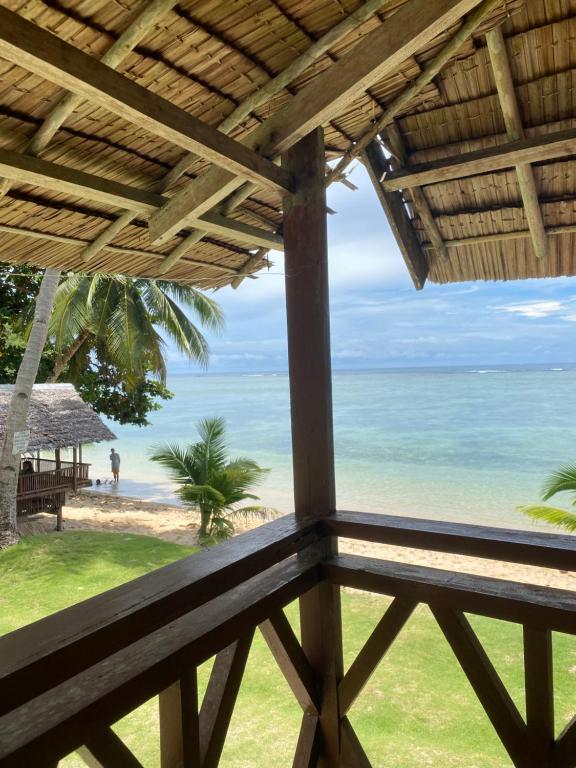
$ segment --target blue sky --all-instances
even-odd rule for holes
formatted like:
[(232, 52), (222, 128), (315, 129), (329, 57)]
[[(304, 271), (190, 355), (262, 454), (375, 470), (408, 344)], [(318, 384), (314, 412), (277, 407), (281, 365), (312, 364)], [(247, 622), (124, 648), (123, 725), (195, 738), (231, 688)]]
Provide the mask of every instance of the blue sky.
[[(534, 280), (505, 283), (470, 283), (447, 286), (426, 285), (423, 291), (416, 292), (363, 166), (357, 165), (351, 177), (359, 189), (354, 193), (338, 183), (330, 188), (327, 202), (337, 213), (329, 218), (332, 348), (334, 370), (392, 367), (576, 362), (576, 283), (574, 279)], [(209, 372), (258, 371), (279, 371), (287, 368), (283, 265), (282, 253), (271, 253), (274, 266), (255, 280), (246, 280), (237, 292), (229, 287), (214, 294), (226, 314), (226, 330), (218, 337), (208, 334), (212, 352)], [(168, 366), (172, 373), (196, 370), (171, 349)]]

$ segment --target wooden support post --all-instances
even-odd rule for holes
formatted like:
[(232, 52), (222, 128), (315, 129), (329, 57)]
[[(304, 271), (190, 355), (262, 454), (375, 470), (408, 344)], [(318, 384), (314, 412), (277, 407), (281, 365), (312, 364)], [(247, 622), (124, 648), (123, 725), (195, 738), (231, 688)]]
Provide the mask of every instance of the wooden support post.
[(89, 736), (84, 746), (77, 750), (77, 753), (89, 768), (143, 768), (142, 765), (111, 728), (105, 727)]
[[(414, 211), (420, 219), (422, 225), (439, 257), (444, 259), (448, 258), (447, 250), (434, 216), (423, 190), (418, 186), (413, 186), (411, 190), (411, 197), (410, 204)], [(409, 158), (405, 148), (403, 139), (396, 123), (392, 122), (386, 129), (386, 143), (394, 158), (397, 168), (409, 166)]]
[(378, 143), (374, 141), (368, 145), (361, 155), (373, 186), (387, 218), (394, 236), (403, 256), (416, 289), (420, 290), (424, 287), (429, 271), (426, 255), (420, 244), (415, 230), (404, 203), (401, 192), (389, 192), (382, 186), (382, 180), (389, 167), (382, 148)]
[(527, 729), (515, 705), (466, 618), (462, 612), (431, 606), (435, 617), (501, 741), (516, 768), (535, 768), (538, 764), (527, 740)]
[[(524, 130), (520, 112), (520, 108), (516, 94), (505, 41), (501, 28), (496, 28), (486, 34), (486, 40), (505, 124), (508, 136), (511, 141), (524, 138)], [(530, 164), (520, 163), (515, 166), (526, 218), (531, 234), (534, 251), (537, 258), (544, 258), (547, 254), (547, 240), (542, 213), (539, 202), (536, 182), (533, 170)]]
[(532, 747), (541, 768), (549, 768), (553, 765), (554, 725), (553, 659), (552, 646), (552, 634), (550, 630), (534, 628), (524, 625), (524, 653), (527, 726)]
[(197, 768), (200, 764), (199, 729), (197, 674), (196, 668), (191, 668), (181, 679), (162, 692), (159, 697), (160, 743), (160, 762), (161, 768)]
[[(284, 204), (285, 263), (295, 509), (297, 519), (332, 515), (335, 510), (335, 487), (333, 445), (326, 209), (324, 177), (325, 160), (322, 129), (317, 129), (296, 143), (283, 157), (283, 165), (296, 179), (298, 191), (296, 195), (287, 197)], [(338, 685), (343, 675), (341, 622), (339, 589), (327, 583), (322, 583), (300, 599), (300, 618), (303, 649), (318, 679), (320, 691), (321, 765), (337, 767), (340, 757)], [(334, 538), (326, 538), (325, 556), (335, 554), (337, 547)]]
[(245, 635), (217, 654), (200, 711), (199, 727), (200, 755), (200, 764), (204, 768), (218, 768), (225, 741), (239, 691), (254, 634), (253, 629)]
[(76, 492), (78, 488), (78, 450), (77, 446), (73, 446), (73, 491)]

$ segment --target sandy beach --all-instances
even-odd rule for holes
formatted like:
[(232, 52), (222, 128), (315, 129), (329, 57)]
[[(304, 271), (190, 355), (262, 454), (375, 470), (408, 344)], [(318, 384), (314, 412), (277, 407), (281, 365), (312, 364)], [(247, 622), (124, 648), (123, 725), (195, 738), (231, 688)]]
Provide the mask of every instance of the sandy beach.
[[(198, 515), (179, 506), (149, 502), (118, 495), (110, 495), (86, 491), (70, 495), (64, 511), (64, 530), (114, 531), (152, 536), (180, 544), (193, 546), (198, 544)], [(340, 540), (340, 551), (367, 556), (432, 567), (560, 588), (576, 590), (576, 573), (494, 561), (442, 553), (424, 551), (401, 547), (348, 540)], [(23, 535), (47, 533), (54, 529), (54, 517), (50, 515), (37, 515), (21, 522), (21, 531)], [(259, 525), (259, 521), (237, 524), (236, 529), (238, 534)]]

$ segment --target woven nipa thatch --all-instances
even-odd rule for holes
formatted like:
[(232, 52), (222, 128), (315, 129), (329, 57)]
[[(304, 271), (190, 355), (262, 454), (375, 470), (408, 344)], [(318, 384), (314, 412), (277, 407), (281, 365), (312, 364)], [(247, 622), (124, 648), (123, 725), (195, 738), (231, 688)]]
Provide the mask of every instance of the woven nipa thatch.
[[(29, 451), (50, 450), (72, 447), (83, 444), (114, 440), (116, 436), (102, 421), (89, 405), (84, 402), (71, 384), (36, 384), (33, 389), (27, 426), (30, 430)], [(13, 389), (13, 385), (0, 385), (0, 440), (2, 437), (8, 406)]]
[[(561, 156), (541, 158), (519, 174), (513, 161), (498, 170), (391, 190), (382, 177), (470, 152), (576, 129), (576, 49), (574, 45), (576, 0), (454, 0), (463, 12), (368, 87), (364, 84), (324, 122), (327, 162), (360, 156), (367, 136), (386, 147), (385, 171), (371, 174), (416, 284), (481, 279), (506, 279), (576, 274), (575, 140), (571, 133)], [(320, 78), (328, 78), (345, 56), (362, 56), (377, 30), (391, 28), (396, 14), (436, 7), (421, 0), (239, 0), (217, 3), (210, 0), (89, 0), (1, 0), (0, 6), (115, 69), (123, 76), (237, 140), (250, 144), (250, 135)], [(150, 211), (127, 209), (61, 188), (57, 190), (17, 173), (0, 184), (0, 260), (80, 271), (114, 272), (187, 281), (204, 288), (233, 284), (265, 267), (269, 245), (216, 228), (207, 233), (186, 221), (161, 244), (151, 241), (148, 228)], [(49, 162), (170, 198), (215, 167), (150, 130), (85, 98), (69, 99), (60, 83), (25, 68), (16, 56), (3, 62), (0, 51), (0, 149)], [(261, 232), (265, 241), (281, 236), (283, 202), (279, 189), (246, 184), (216, 202), (211, 212)], [(504, 43), (498, 59), (486, 42), (497, 29)], [(397, 226), (401, 208), (408, 214), (407, 226)], [(136, 31), (134, 20), (145, 11), (149, 15)]]

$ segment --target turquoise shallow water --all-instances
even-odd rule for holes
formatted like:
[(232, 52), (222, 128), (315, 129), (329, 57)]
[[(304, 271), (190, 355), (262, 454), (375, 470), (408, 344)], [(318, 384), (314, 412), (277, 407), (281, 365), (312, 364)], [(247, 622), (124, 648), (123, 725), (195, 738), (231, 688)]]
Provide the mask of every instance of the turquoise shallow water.
[[(549, 470), (576, 458), (576, 368), (556, 369), (453, 369), (335, 373), (333, 380), (338, 507), (493, 524), (531, 526), (515, 509), (518, 504), (536, 501), (543, 477)], [(292, 510), (288, 380), (286, 374), (174, 376), (168, 382), (176, 397), (153, 416), (153, 423), (145, 429), (111, 424), (119, 439), (115, 445), (122, 458), (120, 493), (157, 501), (177, 502), (173, 488), (162, 469), (147, 459), (147, 451), (152, 444), (165, 440), (189, 441), (195, 439), (194, 423), (203, 416), (222, 415), (227, 419), (232, 454), (251, 456), (272, 470), (261, 491), (262, 502), (286, 512)], [(110, 479), (109, 444), (86, 447), (84, 457), (93, 463), (92, 478)], [(105, 484), (102, 493), (114, 492)]]

